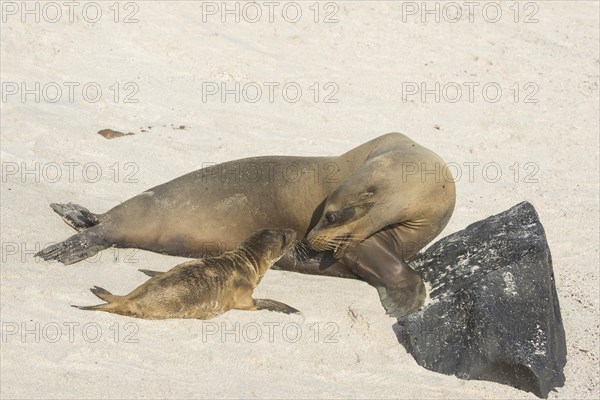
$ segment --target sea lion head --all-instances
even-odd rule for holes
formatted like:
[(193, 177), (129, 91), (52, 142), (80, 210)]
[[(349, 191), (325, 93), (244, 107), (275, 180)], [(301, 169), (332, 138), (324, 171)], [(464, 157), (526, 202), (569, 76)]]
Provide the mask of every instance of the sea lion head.
[(397, 222), (402, 208), (401, 202), (402, 194), (398, 187), (399, 176), (393, 173), (394, 169), (394, 160), (384, 155), (367, 162), (340, 184), (332, 194), (326, 199), (322, 215), (312, 230), (307, 234), (307, 241), (312, 248), (318, 251), (332, 250), (335, 258), (341, 258), (348, 246), (357, 244), (386, 226)]
[(242, 248), (249, 252), (257, 264), (259, 274), (262, 275), (290, 249), (295, 245), (296, 233), (293, 229), (264, 229), (253, 233), (242, 243)]

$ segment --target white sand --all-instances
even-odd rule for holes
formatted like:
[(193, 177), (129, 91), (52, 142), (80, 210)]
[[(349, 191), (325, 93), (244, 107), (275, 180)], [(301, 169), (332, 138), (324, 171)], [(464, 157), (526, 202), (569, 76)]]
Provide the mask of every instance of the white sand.
[[(363, 282), (270, 271), (256, 292), (302, 309), (303, 318), (272, 313), (230, 312), (211, 321), (147, 321), (71, 309), (70, 304), (93, 304), (97, 301), (87, 289), (95, 284), (123, 294), (146, 279), (136, 268), (167, 270), (183, 259), (136, 251), (104, 252), (95, 261), (66, 266), (34, 260), (33, 247), (64, 239), (73, 233), (47, 205), (51, 202), (76, 202), (100, 213), (146, 189), (210, 163), (256, 155), (336, 155), (382, 133), (400, 130), (462, 168), (455, 213), (442, 237), (526, 199), (537, 207), (551, 249), (569, 351), (565, 385), (550, 398), (599, 398), (599, 257), (598, 253), (599, 5), (592, 1), (538, 2), (537, 23), (521, 22), (533, 9), (520, 4), (519, 24), (505, 2), (499, 23), (486, 22), (479, 5), (470, 24), (466, 15), (458, 23), (420, 21), (420, 15), (408, 15), (404, 24), (399, 3), (373, 1), (338, 3), (337, 24), (313, 23), (312, 2), (302, 3), (303, 18), (295, 25), (282, 19), (280, 5), (271, 24), (264, 3), (261, 22), (220, 23), (220, 15), (203, 17), (201, 2), (137, 3), (136, 24), (113, 23), (112, 2), (102, 3), (103, 17), (96, 24), (84, 21), (79, 7), (71, 24), (64, 5), (61, 22), (21, 22), (20, 17), (3, 11), (1, 67), (2, 84), (26, 82), (28, 87), (55, 82), (63, 87), (63, 97), (54, 104), (52, 86), (37, 103), (32, 96), (8, 95), (12, 86), (3, 86), (1, 130), (2, 181), (1, 354), (1, 398), (179, 398), (190, 397), (343, 398), (536, 398), (532, 394), (494, 383), (463, 380), (430, 372), (418, 366), (396, 339), (392, 327), (395, 321), (385, 315), (375, 290)], [(217, 96), (202, 100), (202, 82), (258, 84), (264, 89), (261, 101), (236, 103), (231, 94), (223, 104)], [(418, 94), (401, 99), (407, 81), (430, 86), (455, 82), (463, 88), (463, 99), (452, 104), (452, 86), (438, 104), (430, 94), (424, 103)], [(304, 90), (297, 104), (284, 101), (280, 87), (294, 81)], [(103, 90), (100, 102), (84, 102), (81, 87), (95, 81)], [(495, 81), (504, 91), (498, 103), (486, 102), (480, 88)], [(95, 133), (105, 127), (136, 134), (108, 141)], [(137, 103), (123, 103), (127, 81), (138, 86)], [(328, 81), (337, 84), (336, 103), (322, 103)], [(494, 161), (503, 173), (496, 183), (494, 168), (483, 177), (481, 167)], [(266, 82), (280, 82), (273, 102), (269, 102)], [(466, 82), (478, 82), (473, 102), (469, 102)], [(221, 329), (240, 323), (239, 340)], [(79, 82), (72, 102), (64, 82)], [(524, 96), (537, 87), (536, 103), (523, 103)], [(315, 103), (310, 86), (319, 83), (321, 99)], [(115, 81), (120, 84), (120, 101), (113, 99)], [(513, 84), (520, 85), (520, 99), (515, 103)], [(479, 163), (471, 180), (467, 165)], [(517, 163), (520, 174), (516, 183), (511, 166)], [(154, 125), (150, 133), (139, 133), (140, 126)], [(21, 172), (38, 167), (39, 177)], [(120, 19), (132, 11), (120, 5)], [(126, 182), (126, 174), (133, 171), (135, 183)], [(525, 182), (527, 172), (536, 170), (531, 182)], [(93, 183), (97, 165), (103, 177)], [(77, 163), (69, 180), (69, 162)], [(124, 337), (135, 330), (132, 344)], [(258, 326), (262, 336), (252, 344)], [(53, 18), (54, 11), (46, 8), (46, 18)], [(58, 164), (63, 176), (54, 179)], [(299, 327), (302, 337), (292, 342)], [(170, 125), (190, 127), (174, 131)], [(24, 327), (34, 332), (22, 337)], [(102, 337), (94, 343), (97, 327)]]

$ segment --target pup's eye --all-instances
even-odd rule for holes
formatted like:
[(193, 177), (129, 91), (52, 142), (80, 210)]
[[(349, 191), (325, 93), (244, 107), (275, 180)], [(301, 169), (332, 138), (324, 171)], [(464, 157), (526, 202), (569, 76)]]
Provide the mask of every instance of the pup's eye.
[(337, 217), (336, 218), (336, 214), (331, 212), (327, 212), (325, 215), (327, 222), (331, 224), (335, 222)]

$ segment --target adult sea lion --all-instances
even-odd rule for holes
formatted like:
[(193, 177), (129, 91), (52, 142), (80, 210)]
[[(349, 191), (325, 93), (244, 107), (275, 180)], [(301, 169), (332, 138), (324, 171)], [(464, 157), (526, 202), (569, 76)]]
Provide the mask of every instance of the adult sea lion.
[(97, 286), (90, 291), (107, 303), (94, 306), (76, 307), (85, 310), (96, 310), (149, 319), (186, 318), (209, 319), (232, 309), (251, 310), (265, 309), (287, 313), (295, 313), (299, 311), (285, 304), (273, 300), (252, 298), (253, 291), (272, 264), (280, 258), (293, 244), (297, 232), (290, 229), (265, 229), (252, 234), (235, 250), (224, 253), (220, 256), (201, 259), (180, 264), (166, 272), (139, 270), (152, 277), (126, 296), (117, 296)]
[(172, 255), (196, 257), (219, 254), (233, 248), (252, 232), (269, 227), (294, 229), (303, 240), (293, 253), (284, 256), (275, 266), (290, 271), (363, 279), (377, 288), (388, 314), (400, 318), (417, 309), (424, 301), (425, 291), (421, 278), (405, 263), (442, 231), (451, 216), (455, 202), (455, 188), (452, 176), (439, 156), (400, 133), (389, 133), (361, 145), (337, 157), (298, 157), (278, 156), (249, 158), (231, 161), (197, 170), (146, 191), (120, 204), (103, 214), (95, 214), (80, 206), (72, 204), (52, 204), (53, 208), (67, 223), (81, 232), (64, 241), (46, 248), (37, 254), (46, 260), (56, 260), (69, 264), (85, 259), (108, 247), (133, 247)]

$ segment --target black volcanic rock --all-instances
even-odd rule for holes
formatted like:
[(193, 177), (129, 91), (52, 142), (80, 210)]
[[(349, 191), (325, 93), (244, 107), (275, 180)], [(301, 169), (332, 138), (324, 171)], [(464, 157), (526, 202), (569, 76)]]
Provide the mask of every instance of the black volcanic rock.
[(552, 389), (564, 384), (563, 368), (566, 362), (566, 342), (555, 285), (550, 252), (541, 223), (531, 203), (523, 202), (502, 213), (472, 224), (465, 229), (442, 239), (417, 256), (410, 264), (431, 287), (430, 300), (422, 310), (405, 318), (395, 328), (399, 340), (421, 366), (440, 373), (456, 375), (464, 379), (482, 379), (511, 385), (545, 398)]

